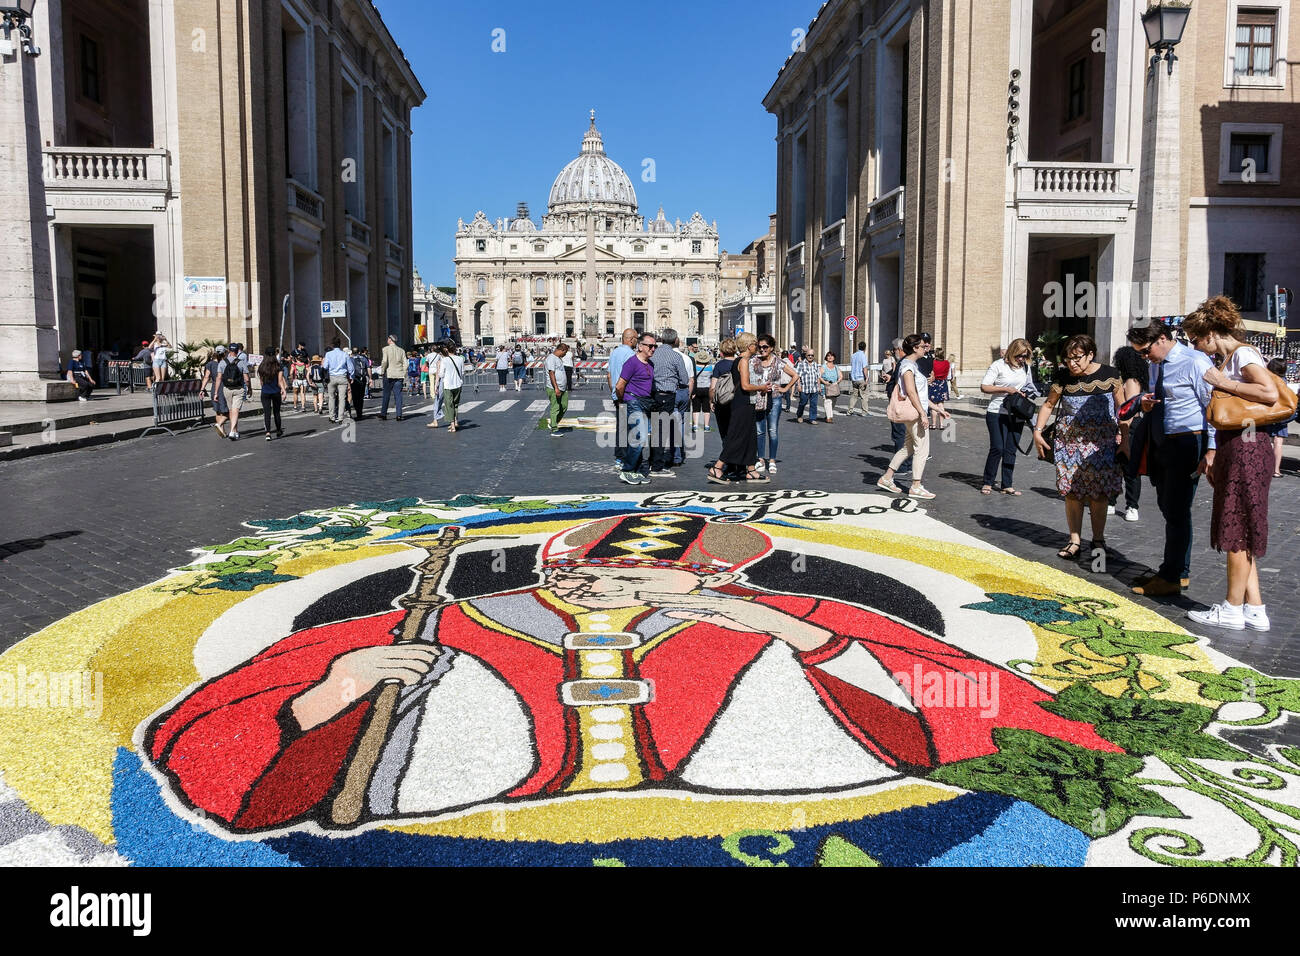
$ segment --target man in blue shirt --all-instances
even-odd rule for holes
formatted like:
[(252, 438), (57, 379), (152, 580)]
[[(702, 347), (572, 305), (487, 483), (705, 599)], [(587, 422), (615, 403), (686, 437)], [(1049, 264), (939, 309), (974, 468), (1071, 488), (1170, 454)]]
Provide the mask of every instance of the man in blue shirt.
[(330, 416), (330, 421), (336, 423), (341, 422), (344, 414), (350, 382), (354, 374), (355, 368), (351, 358), (341, 347), (341, 340), (337, 337), (331, 342), (332, 348), (325, 356), (322, 363), (329, 376), (328, 384)]
[[(1176, 595), (1189, 586), (1192, 537), (1192, 507), (1206, 448), (1214, 448), (1214, 436), (1206, 417), (1213, 388), (1203, 378), (1213, 364), (1210, 356), (1176, 342), (1167, 324), (1153, 321), (1148, 325), (1130, 329), (1127, 336), (1136, 351), (1150, 362), (1150, 391), (1142, 395), (1142, 408), (1147, 417), (1147, 472), (1156, 491), (1158, 505), (1165, 520), (1165, 541), (1162, 562), (1156, 573), (1138, 582), (1132, 591), (1149, 596)], [(1131, 454), (1139, 456), (1142, 449), (1133, 447)]]
[[(869, 384), (868, 377), (868, 361), (865, 341), (860, 341), (851, 360), (850, 376), (851, 380), (851, 393), (848, 414), (858, 414), (865, 417), (868, 413)], [(859, 402), (861, 406), (861, 410), (855, 410)]]
[(609, 382), (616, 415), (616, 446), (615, 451), (616, 471), (622, 472), (622, 463), (627, 451), (626, 445), (620, 444), (627, 433), (627, 410), (624, 400), (619, 398), (616, 387), (624, 363), (636, 353), (637, 347), (638, 335), (634, 327), (623, 330), (620, 344), (611, 351), (608, 363)]

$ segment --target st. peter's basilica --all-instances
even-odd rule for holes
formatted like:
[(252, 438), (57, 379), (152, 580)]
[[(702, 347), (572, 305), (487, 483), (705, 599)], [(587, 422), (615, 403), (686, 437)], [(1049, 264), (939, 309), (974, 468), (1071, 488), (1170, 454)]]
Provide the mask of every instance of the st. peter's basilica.
[(609, 340), (627, 325), (640, 329), (676, 328), (687, 342), (715, 343), (718, 337), (719, 241), (716, 223), (709, 223), (696, 211), (687, 222), (667, 220), (663, 208), (649, 225), (639, 213), (635, 191), (626, 171), (606, 155), (593, 110), (579, 153), (555, 178), (540, 229), (529, 216), (527, 203), (520, 203), (514, 219), (489, 220), (481, 210), (468, 225), (460, 219), (456, 235), (456, 286), (460, 331), (465, 340), (489, 345), (522, 335)]

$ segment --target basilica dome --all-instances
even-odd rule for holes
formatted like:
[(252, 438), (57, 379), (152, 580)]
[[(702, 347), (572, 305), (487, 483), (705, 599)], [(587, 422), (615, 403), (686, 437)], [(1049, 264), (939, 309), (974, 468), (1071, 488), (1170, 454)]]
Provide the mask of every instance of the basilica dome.
[(580, 155), (565, 166), (555, 180), (549, 195), (548, 210), (550, 214), (587, 211), (614, 212), (635, 215), (637, 210), (637, 200), (631, 181), (622, 168), (605, 154), (602, 138), (595, 124), (595, 114), (592, 110), (591, 124), (583, 139)]

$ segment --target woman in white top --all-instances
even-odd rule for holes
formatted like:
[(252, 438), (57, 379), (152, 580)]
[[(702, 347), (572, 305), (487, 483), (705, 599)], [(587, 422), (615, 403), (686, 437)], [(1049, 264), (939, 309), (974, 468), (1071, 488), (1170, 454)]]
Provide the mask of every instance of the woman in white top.
[(936, 497), (921, 485), (930, 443), (928, 425), (928, 378), (920, 371), (917, 361), (924, 355), (925, 343), (921, 335), (913, 334), (904, 338), (902, 348), (905, 356), (898, 365), (898, 384), (896, 388), (916, 410), (917, 416), (914, 420), (906, 422), (906, 438), (904, 446), (895, 453), (886, 472), (877, 482), (877, 487), (901, 495), (902, 491), (894, 482), (895, 471), (908, 457), (912, 459), (913, 482), (908, 497), (926, 500)]
[(510, 355), (504, 348), (499, 348), (496, 356), (495, 367), (498, 378), (499, 392), (505, 393), (506, 389), (506, 380), (509, 369)]
[(166, 337), (160, 333), (156, 333), (150, 344), (152, 351), (152, 364), (153, 380), (157, 382), (166, 381), (168, 377), (168, 358), (170, 350), (170, 346)]
[(437, 343), (431, 351), (431, 360), (429, 364), (429, 382), (432, 393), (432, 415), (433, 421), (425, 427), (438, 428), (444, 413), (444, 403), (445, 387), (443, 377), (443, 372), (446, 360), (446, 347), (441, 343)]
[(1019, 443), (1026, 421), (1012, 416), (1003, 407), (1006, 396), (1019, 392), (1031, 384), (1030, 358), (1032, 354), (1030, 343), (1024, 338), (1017, 338), (1005, 351), (1005, 357), (994, 361), (985, 374), (980, 387), (981, 392), (992, 397), (986, 410), (986, 420), (990, 447), (984, 470), (981, 494), (988, 495), (992, 493), (999, 461), (1001, 461), (1001, 490), (1004, 494), (1016, 496), (1022, 494), (1013, 487), (1013, 475)]
[(447, 415), (449, 421), (448, 432), (455, 432), (459, 429), (458, 416), (458, 409), (461, 396), (461, 390), (464, 383), (463, 374), (463, 359), (450, 344), (444, 344), (438, 372)]
[[(1247, 627), (1267, 632), (1269, 623), (1258, 584), (1257, 559), (1264, 556), (1267, 548), (1269, 491), (1274, 469), (1273, 445), (1253, 428), (1211, 431), (1211, 446), (1201, 466), (1214, 491), (1210, 541), (1216, 550), (1227, 552), (1227, 592), (1225, 601), (1204, 611), (1189, 611), (1187, 616), (1200, 623), (1239, 631)], [(1280, 400), (1277, 385), (1259, 351), (1245, 344), (1246, 332), (1238, 309), (1228, 297), (1219, 296), (1205, 302), (1185, 320), (1182, 327), (1195, 349), (1225, 359), (1222, 369), (1210, 368), (1202, 376), (1215, 390), (1268, 406)]]

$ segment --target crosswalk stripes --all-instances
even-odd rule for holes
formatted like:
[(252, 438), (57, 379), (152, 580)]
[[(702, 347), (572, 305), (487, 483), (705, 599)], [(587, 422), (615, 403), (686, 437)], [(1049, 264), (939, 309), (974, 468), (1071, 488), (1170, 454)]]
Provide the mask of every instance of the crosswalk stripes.
[(492, 413), (505, 411), (517, 404), (519, 400), (504, 400), (498, 402), (485, 410), (487, 413)]
[(549, 405), (549, 400), (536, 400), (526, 407), (526, 412), (535, 412), (548, 409)]
[(466, 413), (484, 404), (484, 401), (472, 401), (467, 403), (463, 404), (458, 407), (458, 414)]
[(615, 411), (614, 401), (608, 399), (602, 400), (602, 406), (604, 411), (611, 412)]
[(570, 411), (584, 411), (586, 407), (586, 399), (571, 399), (568, 407)]

